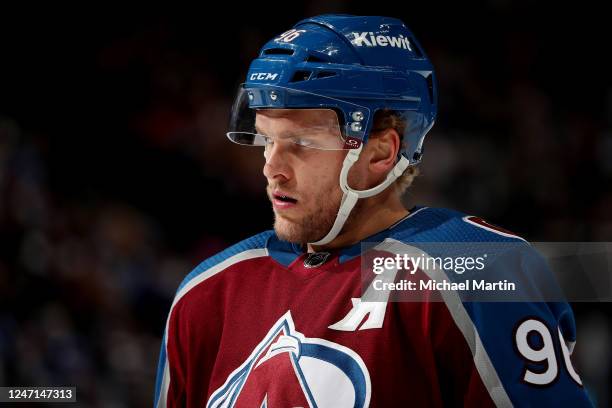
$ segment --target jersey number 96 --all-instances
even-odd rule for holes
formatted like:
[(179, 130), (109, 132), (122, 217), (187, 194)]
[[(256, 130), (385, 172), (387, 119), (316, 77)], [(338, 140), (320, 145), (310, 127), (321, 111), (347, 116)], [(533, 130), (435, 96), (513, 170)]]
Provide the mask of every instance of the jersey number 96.
[[(519, 324), (515, 331), (514, 339), (517, 352), (527, 361), (522, 378), (527, 384), (538, 386), (546, 386), (552, 383), (557, 379), (559, 372), (559, 366), (554, 341), (557, 340), (560, 347), (564, 365), (571, 378), (579, 385), (582, 386), (582, 382), (579, 376), (574, 369), (570, 357), (571, 354), (563, 338), (561, 331), (558, 329), (554, 340), (553, 335), (545, 323), (535, 318), (530, 318)], [(543, 366), (540, 370), (533, 369), (534, 365)], [(534, 345), (535, 341), (540, 344)]]

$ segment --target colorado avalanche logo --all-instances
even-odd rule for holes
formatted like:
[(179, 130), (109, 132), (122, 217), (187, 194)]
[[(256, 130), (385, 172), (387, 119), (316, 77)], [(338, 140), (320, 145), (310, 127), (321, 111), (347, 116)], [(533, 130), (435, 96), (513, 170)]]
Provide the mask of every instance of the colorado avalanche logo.
[(365, 365), (359, 356), (349, 348), (323, 339), (309, 338), (296, 331), (289, 311), (278, 320), (244, 363), (230, 374), (224, 384), (212, 394), (207, 404), (207, 408), (252, 407), (268, 408), (287, 407), (317, 407), (321, 408), (328, 407), (368, 407), (370, 399), (371, 387), (369, 374)]

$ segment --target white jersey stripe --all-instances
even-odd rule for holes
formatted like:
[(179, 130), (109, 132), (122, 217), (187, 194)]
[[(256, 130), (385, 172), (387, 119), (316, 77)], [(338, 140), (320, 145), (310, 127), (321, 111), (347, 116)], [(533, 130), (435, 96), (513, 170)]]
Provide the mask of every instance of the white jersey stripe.
[(167, 398), (170, 382), (170, 375), (167, 346), (168, 342), (168, 326), (171, 315), (175, 306), (180, 299), (193, 288), (207, 279), (221, 272), (227, 268), (237, 263), (250, 259), (266, 256), (268, 256), (268, 250), (265, 248), (259, 248), (255, 249), (247, 250), (232, 256), (195, 276), (176, 294), (169, 312), (166, 323), (165, 332), (165, 342), (164, 346), (166, 351), (166, 358), (164, 364), (164, 370), (163, 379), (160, 386), (161, 389), (157, 403), (157, 408), (162, 408), (167, 407)]
[[(466, 310), (457, 292), (453, 291), (442, 291), (441, 294), (444, 300), (445, 304), (455, 323), (462, 333), (472, 353), (475, 366), (491, 398), (497, 407), (512, 407), (513, 405), (491, 361), (474, 324)], [(391, 238), (387, 238), (380, 244), (375, 247), (376, 249), (390, 252), (401, 255), (416, 250), (420, 253), (424, 252), (422, 249), (414, 247), (400, 241)], [(440, 281), (447, 279), (444, 271), (438, 268), (428, 269), (426, 268), (422, 271), (427, 274), (430, 279), (434, 279)], [(430, 257), (425, 252), (425, 257)]]

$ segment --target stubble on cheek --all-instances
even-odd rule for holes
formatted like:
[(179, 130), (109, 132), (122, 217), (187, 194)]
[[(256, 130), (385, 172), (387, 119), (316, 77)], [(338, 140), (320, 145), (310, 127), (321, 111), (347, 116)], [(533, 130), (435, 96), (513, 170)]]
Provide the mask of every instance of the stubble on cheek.
[(297, 205), (302, 207), (294, 214), (287, 214), (287, 217), (281, 212), (274, 212), (274, 229), (278, 237), (282, 240), (294, 243), (305, 244), (310, 242), (314, 242), (322, 238), (331, 230), (339, 209), (342, 195), (339, 187), (331, 186), (321, 191), (317, 196), (311, 196)]
[(331, 230), (339, 210), (342, 197), (342, 191), (338, 182), (340, 171), (346, 152), (326, 152), (315, 159), (311, 157), (308, 161), (317, 163), (315, 174), (309, 171), (298, 185), (306, 185), (303, 183), (315, 183), (316, 191), (303, 191), (297, 194), (301, 198), (298, 202), (296, 210), (280, 211), (274, 211), (274, 229), (278, 237), (282, 240), (294, 243), (304, 244), (320, 240)]

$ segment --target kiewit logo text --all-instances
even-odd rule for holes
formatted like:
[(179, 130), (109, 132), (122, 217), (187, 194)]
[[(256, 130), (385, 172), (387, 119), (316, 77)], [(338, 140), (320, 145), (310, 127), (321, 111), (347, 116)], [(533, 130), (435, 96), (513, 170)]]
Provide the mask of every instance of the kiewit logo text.
[(409, 39), (401, 35), (398, 37), (394, 36), (376, 35), (372, 32), (360, 32), (362, 33), (353, 32), (354, 39), (351, 42), (356, 46), (366, 46), (370, 47), (377, 46), (385, 47), (387, 46), (405, 49), (413, 52)]

